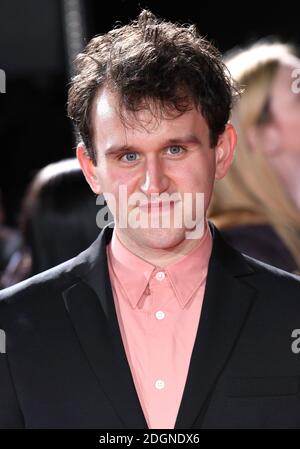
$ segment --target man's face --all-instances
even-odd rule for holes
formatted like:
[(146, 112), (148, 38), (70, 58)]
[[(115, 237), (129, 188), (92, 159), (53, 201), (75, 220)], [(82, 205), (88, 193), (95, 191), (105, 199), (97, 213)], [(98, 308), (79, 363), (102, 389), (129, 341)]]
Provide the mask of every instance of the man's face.
[[(118, 212), (121, 200), (120, 187), (126, 188), (128, 198), (137, 193), (144, 196), (148, 204), (141, 206), (138, 202), (128, 206), (128, 214), (140, 218), (157, 216), (165, 212), (161, 207), (150, 207), (149, 203), (153, 200), (153, 195), (170, 194), (179, 194), (180, 201), (171, 205), (167, 212), (171, 212), (170, 226), (134, 228), (130, 226), (123, 228), (117, 226), (117, 232), (119, 236), (130, 240), (141, 247), (155, 249), (166, 249), (175, 247), (185, 239), (187, 228), (183, 218), (181, 228), (175, 222), (175, 214), (188, 214), (197, 221), (203, 220), (203, 215), (196, 217), (196, 193), (204, 193), (204, 212), (206, 212), (210, 200), (215, 177), (223, 177), (232, 159), (235, 135), (231, 127), (227, 127), (216, 148), (209, 148), (209, 130), (206, 121), (195, 107), (179, 116), (169, 117), (156, 121), (148, 110), (139, 111), (135, 119), (127, 114), (126, 127), (120, 118), (116, 95), (105, 89), (100, 91), (94, 101), (92, 111), (93, 141), (97, 156), (97, 165), (93, 167), (79, 147), (78, 156), (85, 175), (94, 192), (98, 194), (103, 193), (114, 216), (116, 223), (119, 219)], [(183, 197), (188, 192), (193, 203), (185, 206)], [(116, 201), (116, 211), (109, 198), (112, 193)]]

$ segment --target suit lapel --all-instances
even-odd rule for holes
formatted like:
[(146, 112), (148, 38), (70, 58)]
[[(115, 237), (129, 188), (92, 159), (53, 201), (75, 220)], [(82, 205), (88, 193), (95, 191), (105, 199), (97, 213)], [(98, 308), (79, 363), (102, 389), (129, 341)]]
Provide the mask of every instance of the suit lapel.
[(89, 258), (82, 264), (89, 267), (88, 272), (77, 282), (64, 292), (65, 303), (81, 345), (97, 378), (120, 419), (121, 427), (146, 429), (147, 425), (135, 388), (119, 329), (109, 278), (106, 256), (106, 244), (110, 240), (112, 230), (107, 227), (95, 244), (84, 254)]
[(196, 425), (200, 427), (210, 395), (214, 388), (218, 378), (224, 368), (244, 325), (256, 295), (256, 291), (241, 280), (245, 276), (249, 276), (252, 272), (241, 255), (225, 244), (216, 229), (212, 228), (214, 236), (214, 244), (209, 266), (203, 305), (199, 324), (190, 363), (189, 371), (181, 403), (176, 421), (175, 428), (190, 428)]

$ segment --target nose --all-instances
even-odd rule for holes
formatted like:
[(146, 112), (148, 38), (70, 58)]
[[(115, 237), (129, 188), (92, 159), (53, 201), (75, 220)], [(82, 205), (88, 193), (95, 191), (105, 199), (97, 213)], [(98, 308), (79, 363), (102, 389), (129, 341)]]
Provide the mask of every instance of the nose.
[(146, 161), (142, 179), (141, 182), (140, 189), (144, 194), (148, 196), (152, 194), (159, 194), (167, 190), (169, 186), (169, 179), (166, 174), (164, 169), (163, 162), (156, 157)]

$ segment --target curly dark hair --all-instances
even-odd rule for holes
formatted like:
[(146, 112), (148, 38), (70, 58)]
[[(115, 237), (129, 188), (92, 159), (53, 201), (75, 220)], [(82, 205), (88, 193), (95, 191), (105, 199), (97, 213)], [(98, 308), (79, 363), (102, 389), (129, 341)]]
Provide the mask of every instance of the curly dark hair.
[(92, 161), (96, 164), (96, 153), (93, 147), (93, 137), (90, 113), (92, 102), (99, 89), (105, 86), (118, 94), (121, 118), (123, 110), (135, 113), (144, 108), (150, 109), (156, 117), (160, 117), (169, 109), (182, 114), (193, 105), (200, 109), (209, 126), (211, 147), (215, 147), (219, 136), (224, 130), (229, 117), (234, 97), (238, 92), (218, 50), (198, 33), (194, 25), (183, 25), (171, 23), (158, 18), (147, 10), (143, 10), (136, 20), (125, 26), (118, 26), (106, 34), (94, 37), (87, 45), (84, 52), (79, 54), (76, 60), (77, 74), (73, 77), (69, 91), (68, 106), (68, 114), (73, 121)]

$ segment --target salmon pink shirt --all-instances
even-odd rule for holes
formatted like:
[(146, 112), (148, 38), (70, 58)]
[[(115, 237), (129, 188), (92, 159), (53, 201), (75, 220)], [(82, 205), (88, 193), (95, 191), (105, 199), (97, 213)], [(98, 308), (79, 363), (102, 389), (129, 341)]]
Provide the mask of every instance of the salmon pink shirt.
[(196, 248), (176, 261), (162, 268), (153, 265), (132, 253), (121, 243), (114, 229), (111, 242), (107, 247), (108, 265), (117, 316), (123, 343), (138, 397), (149, 428), (156, 429), (174, 428), (185, 385), (201, 312), (209, 260), (212, 247), (212, 238), (208, 225), (206, 231)]

